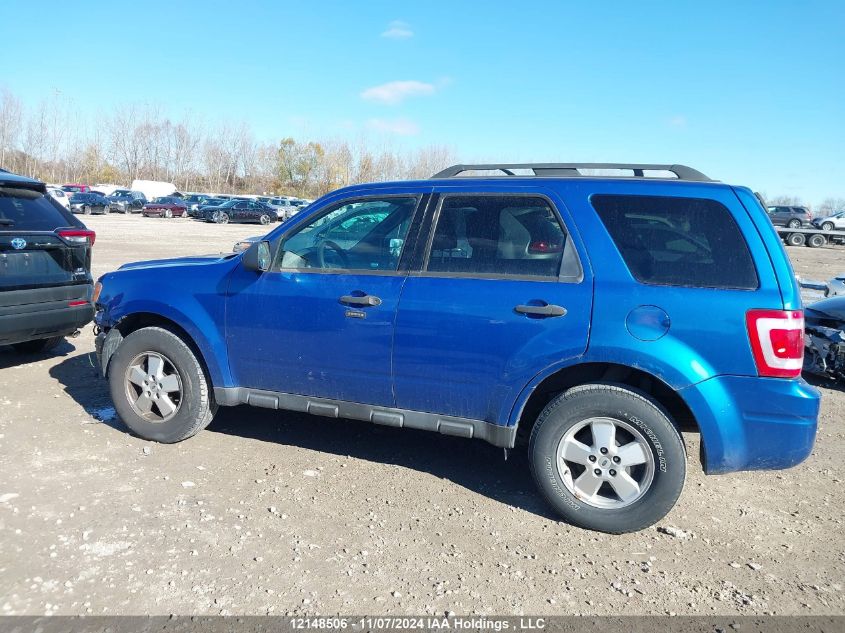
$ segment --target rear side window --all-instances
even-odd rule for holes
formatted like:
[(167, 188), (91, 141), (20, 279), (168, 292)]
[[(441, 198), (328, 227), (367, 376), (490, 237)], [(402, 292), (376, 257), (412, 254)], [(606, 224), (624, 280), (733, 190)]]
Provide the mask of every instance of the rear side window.
[(756, 289), (759, 285), (755, 267), (745, 239), (729, 210), (719, 202), (708, 199), (647, 196), (609, 195), (599, 194), (591, 197), (591, 201), (635, 279), (645, 284), (728, 289)]
[(0, 187), (0, 231), (6, 230), (37, 231), (53, 231), (58, 228), (72, 225), (50, 197), (29, 189), (8, 187)]
[(560, 275), (562, 262), (566, 259), (578, 266), (573, 251), (568, 259), (563, 256), (567, 246), (566, 235), (549, 203), (544, 198), (532, 196), (464, 195), (449, 195), (443, 197), (426, 267), (427, 272), (488, 276), (523, 276), (556, 278)]

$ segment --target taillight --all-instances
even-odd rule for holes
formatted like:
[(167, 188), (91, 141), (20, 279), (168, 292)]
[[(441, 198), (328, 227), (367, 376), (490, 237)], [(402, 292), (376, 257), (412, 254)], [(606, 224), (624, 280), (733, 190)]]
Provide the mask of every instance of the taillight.
[(792, 311), (756, 309), (747, 311), (746, 320), (749, 337), (759, 376), (794, 378), (800, 376), (803, 363), (804, 347), (804, 320), (803, 311)]
[(94, 231), (85, 229), (65, 229), (57, 232), (59, 236), (68, 242), (77, 245), (82, 245), (93, 246), (95, 241), (96, 235)]
[(541, 240), (530, 242), (528, 249), (528, 253), (533, 254), (556, 253), (562, 252), (563, 248), (563, 244), (559, 243)]

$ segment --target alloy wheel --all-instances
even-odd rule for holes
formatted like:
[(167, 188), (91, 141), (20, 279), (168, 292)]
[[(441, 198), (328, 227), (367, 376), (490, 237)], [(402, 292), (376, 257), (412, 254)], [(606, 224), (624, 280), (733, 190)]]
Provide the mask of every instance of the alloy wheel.
[(148, 422), (159, 423), (166, 422), (175, 416), (181, 406), (183, 389), (181, 376), (173, 363), (163, 354), (156, 352), (143, 352), (134, 358), (127, 368), (125, 378), (126, 395), (133, 411)]
[(647, 440), (639, 430), (625, 421), (604, 417), (596, 417), (584, 420), (570, 428), (561, 439), (557, 449), (557, 464), (558, 472), (566, 488), (579, 500), (591, 506), (604, 509), (619, 509), (633, 504), (647, 492), (654, 478), (655, 460)]

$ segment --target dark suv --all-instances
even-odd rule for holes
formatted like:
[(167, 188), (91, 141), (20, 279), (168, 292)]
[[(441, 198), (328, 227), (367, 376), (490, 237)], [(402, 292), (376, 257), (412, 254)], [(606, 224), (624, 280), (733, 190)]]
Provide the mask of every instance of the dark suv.
[[(806, 458), (814, 445), (820, 394), (801, 378), (804, 344), (802, 304), (797, 283), (782, 243), (751, 190), (715, 182), (693, 169), (677, 165), (458, 165), (424, 181), (356, 185), (328, 194), (238, 254), (128, 264), (103, 276), (96, 290), (97, 349), (118, 415), (141, 437), (168, 443), (187, 439), (208, 425), (219, 406), (247, 404), (483, 440), (506, 449), (527, 445), (529, 463), (541, 494), (562, 517), (580, 526), (611, 532), (641, 530), (671, 510), (684, 484), (688, 456), (680, 429), (700, 430), (703, 466), (707, 473), (791, 467)], [(499, 477), (493, 465), (477, 479)]]
[(91, 250), (96, 235), (49, 196), (43, 183), (0, 170), (0, 345), (11, 345), (19, 352), (32, 353), (48, 349), (58, 344), (64, 336), (72, 333), (93, 319), (92, 295)]
[(766, 209), (770, 219), (775, 226), (782, 226), (792, 228), (811, 227), (812, 215), (806, 207), (794, 206), (774, 205), (776, 206), (768, 206)]

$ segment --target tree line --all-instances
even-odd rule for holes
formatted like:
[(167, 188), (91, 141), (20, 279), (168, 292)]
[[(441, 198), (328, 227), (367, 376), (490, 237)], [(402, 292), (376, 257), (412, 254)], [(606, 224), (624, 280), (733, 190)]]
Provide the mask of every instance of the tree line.
[[(225, 193), (287, 194), (314, 198), (342, 186), (363, 182), (425, 178), (458, 161), (452, 149), (438, 144), (405, 152), (388, 145), (377, 147), (363, 139), (354, 143), (344, 140), (296, 140), (288, 137), (276, 142), (259, 141), (248, 124), (224, 122), (209, 127), (187, 115), (174, 121), (156, 104), (125, 104), (91, 123), (56, 93), (29, 108), (8, 89), (0, 88), (0, 168), (53, 183), (71, 182), (129, 184), (136, 179), (161, 180), (174, 183), (179, 190)], [(809, 207), (817, 217), (845, 209), (845, 198), (828, 198), (814, 208), (795, 196), (768, 197), (766, 203)]]
[(316, 197), (342, 186), (362, 182), (424, 178), (457, 161), (451, 148), (436, 145), (403, 151), (387, 144), (377, 147), (363, 139), (357, 142), (342, 140), (297, 140), (287, 137), (275, 143), (259, 141), (247, 123), (225, 122), (208, 127), (188, 116), (175, 120), (165, 114), (159, 105), (128, 104), (117, 107), (91, 125), (56, 94), (43, 100), (34, 107), (28, 107), (8, 89), (0, 89), (0, 168), (52, 183), (67, 182), (129, 184), (136, 179), (171, 181), (180, 191), (206, 191), (224, 193), (272, 193)]

